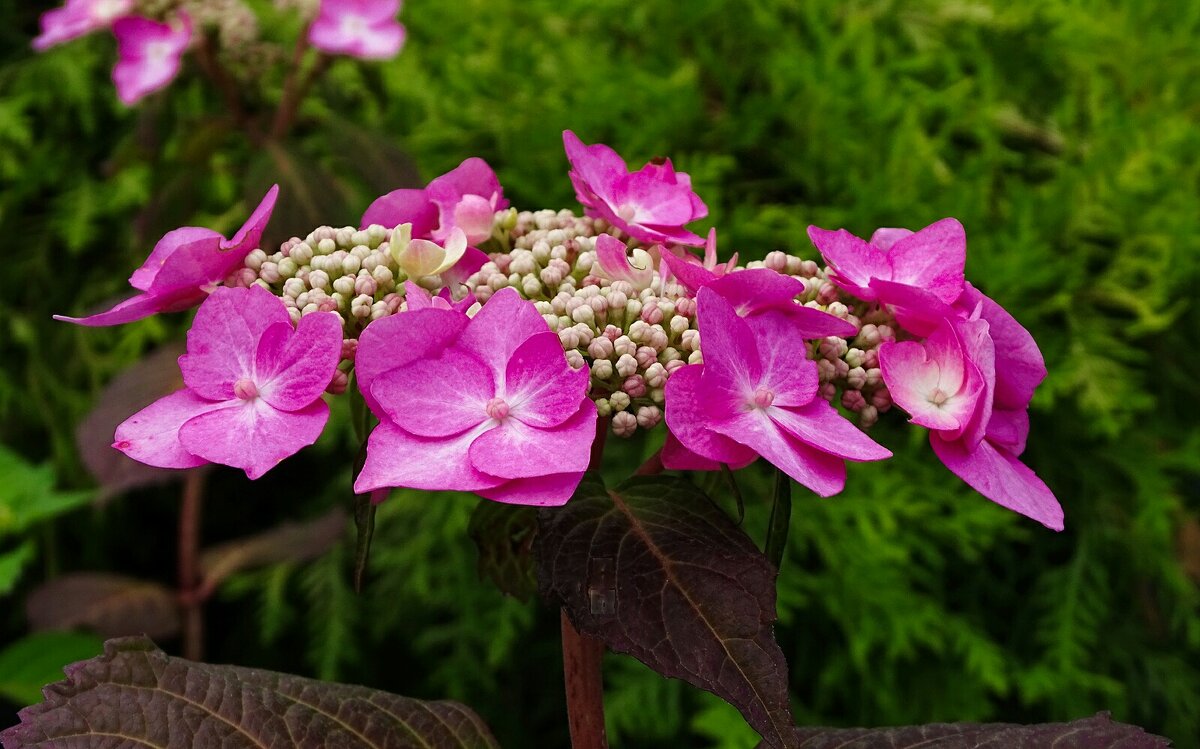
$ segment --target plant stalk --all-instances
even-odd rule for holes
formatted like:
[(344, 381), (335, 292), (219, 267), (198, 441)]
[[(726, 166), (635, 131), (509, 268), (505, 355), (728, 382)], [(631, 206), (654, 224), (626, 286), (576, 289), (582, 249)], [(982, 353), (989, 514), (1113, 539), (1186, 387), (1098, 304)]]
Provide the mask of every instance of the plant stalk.
[(178, 546), (179, 591), (183, 617), (182, 649), (184, 658), (200, 662), (203, 658), (203, 599), (198, 588), (201, 582), (199, 576), (200, 531), (204, 482), (204, 470), (192, 469), (185, 474), (181, 498)]

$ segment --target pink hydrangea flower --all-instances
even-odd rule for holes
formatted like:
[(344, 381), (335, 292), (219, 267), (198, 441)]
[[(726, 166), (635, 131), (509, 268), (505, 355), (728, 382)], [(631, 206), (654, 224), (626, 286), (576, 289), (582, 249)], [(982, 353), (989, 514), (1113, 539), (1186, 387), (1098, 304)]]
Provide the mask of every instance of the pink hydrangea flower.
[(718, 263), (716, 245), (716, 228), (712, 227), (709, 232), (705, 244), (705, 251), (703, 261), (681, 247), (676, 248), (664, 254), (661, 269), (679, 282), (692, 296), (702, 287), (711, 283), (737, 267), (738, 256), (737, 252), (725, 263)]
[(127, 17), (119, 19), (113, 24), (113, 32), (118, 42), (118, 61), (113, 71), (113, 78), (120, 101), (130, 106), (145, 96), (166, 86), (179, 72), (182, 57), (192, 38), (193, 26), (188, 16), (181, 14), (174, 23), (167, 24), (140, 17)]
[(964, 228), (955, 218), (945, 218), (914, 233), (903, 229), (879, 229), (868, 243), (845, 230), (829, 231), (811, 225), (807, 232), (831, 270), (833, 282), (853, 295), (866, 301), (890, 301), (877, 282), (885, 282), (922, 291), (929, 297), (945, 304), (953, 304), (963, 291), (966, 244)]
[(295, 327), (282, 301), (261, 287), (219, 288), (202, 304), (188, 334), (187, 353), (178, 360), (186, 387), (153, 403), (118, 426), (113, 446), (135, 460), (161, 468), (188, 468), (212, 462), (242, 469), (253, 480), (284, 459), (316, 441), (324, 427), (330, 410), (320, 396), (333, 378), (342, 349), (342, 324), (337, 314), (320, 312), (304, 316)]
[(469, 295), (458, 301), (453, 300), (449, 289), (442, 288), (437, 296), (431, 295), (430, 292), (411, 281), (405, 281), (405, 299), (407, 311), (413, 311), (430, 308), (446, 310), (454, 310), (462, 314), (467, 314), (477, 303), (473, 295)]
[(933, 452), (953, 472), (986, 498), (1059, 531), (1063, 529), (1063, 511), (1053, 494), (1035, 473), (1017, 459), (1024, 449), (1029, 427), (1026, 392), (1031, 396), (1035, 374), (1016, 367), (1007, 374), (1006, 392), (1001, 396), (998, 373), (1006, 365), (1000, 354), (1002, 347), (1018, 342), (1013, 330), (1001, 321), (994, 330), (987, 320), (976, 315), (970, 319), (945, 318), (925, 341), (885, 342), (879, 350), (880, 367), (893, 402), (909, 413), (912, 422), (929, 428)]
[(40, 52), (51, 47), (110, 26), (115, 20), (130, 13), (133, 5), (133, 0), (67, 0), (64, 6), (45, 12), (40, 19), (41, 34), (33, 40), (33, 47)]
[(270, 189), (248, 220), (231, 239), (226, 239), (216, 232), (205, 228), (189, 227), (173, 230), (160, 239), (147, 259), (129, 278), (130, 285), (140, 293), (104, 312), (82, 318), (55, 315), (54, 319), (89, 326), (105, 326), (130, 322), (161, 312), (180, 311), (194, 306), (201, 301), (236, 268), (242, 265), (247, 255), (259, 246), (263, 232), (272, 212), (278, 192), (277, 184)]
[(818, 373), (802, 339), (795, 334), (793, 321), (781, 313), (768, 311), (746, 318), (740, 317), (730, 303), (709, 286), (698, 293), (698, 314), (705, 362), (676, 369), (666, 384), (666, 422), (679, 445), (663, 452), (664, 465), (669, 468), (702, 467), (707, 461), (741, 466), (760, 455), (822, 497), (841, 492), (845, 482), (845, 460), (867, 461), (887, 458), (892, 454), (846, 420), (824, 399), (818, 396)]
[(570, 176), (578, 198), (589, 216), (602, 218), (637, 240), (648, 243), (670, 243), (697, 246), (704, 244), (704, 239), (682, 227), (707, 215), (707, 207), (692, 189), (689, 174), (675, 171), (669, 159), (660, 164), (650, 162), (637, 172), (629, 172), (625, 162), (614, 150), (603, 144), (586, 145), (570, 130), (563, 132), (565, 150), (571, 166)]
[[(595, 240), (595, 264), (592, 271), (598, 276), (613, 281), (624, 281), (632, 285), (635, 290), (640, 291), (650, 287), (657, 273), (654, 266), (654, 256), (646, 250), (639, 248), (633, 249), (633, 258), (631, 263), (628, 248), (625, 243), (609, 234), (601, 234)], [(654, 253), (662, 253), (662, 247), (654, 247)]]
[(335, 55), (347, 55), (367, 59), (389, 59), (398, 54), (405, 40), (405, 28), (396, 20), (401, 6), (400, 0), (321, 0), (318, 15), (310, 27), (308, 37), (311, 44), (323, 52)]
[(430, 308), (405, 312), (371, 323), (363, 333), (356, 356), (356, 375), (366, 401), (381, 421), (369, 438), (366, 462), (354, 485), (358, 494), (386, 487), (471, 491), (496, 501), (537, 505), (561, 505), (570, 498), (588, 465), (596, 428), (597, 410), (588, 396), (589, 371), (570, 368), (556, 334), (550, 331), (532, 303), (521, 299), (513, 289), (501, 289), (472, 318), (453, 310)]

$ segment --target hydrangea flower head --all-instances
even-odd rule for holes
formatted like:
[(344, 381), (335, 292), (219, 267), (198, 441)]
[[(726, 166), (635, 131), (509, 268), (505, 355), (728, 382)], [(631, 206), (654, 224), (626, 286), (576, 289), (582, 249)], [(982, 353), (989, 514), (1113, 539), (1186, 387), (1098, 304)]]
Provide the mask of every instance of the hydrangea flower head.
[(130, 13), (133, 5), (133, 0), (67, 0), (64, 6), (45, 12), (40, 19), (41, 34), (33, 40), (33, 47), (38, 51), (43, 51), (53, 46), (80, 37), (109, 26), (117, 19)]
[(689, 174), (675, 171), (669, 159), (660, 164), (649, 163), (636, 172), (629, 172), (625, 162), (614, 150), (603, 144), (586, 145), (570, 130), (563, 133), (565, 150), (571, 166), (570, 176), (578, 198), (589, 216), (602, 218), (637, 240), (648, 243), (667, 243), (697, 246), (704, 244), (704, 239), (683, 228), (686, 224), (707, 216), (707, 207), (692, 189)]
[(360, 389), (381, 422), (369, 438), (366, 462), (354, 485), (358, 494), (386, 487), (468, 491), (503, 502), (554, 506), (567, 502), (587, 468), (597, 420), (596, 406), (587, 397), (589, 371), (571, 369), (558, 339), (532, 305), (508, 288), (493, 295), (472, 319), (455, 310), (429, 308), (397, 314), (369, 325), (362, 335), (355, 358)]
[(321, 312), (306, 315), (294, 327), (283, 303), (269, 292), (256, 286), (248, 288), (219, 288), (201, 305), (188, 336), (187, 353), (179, 359), (185, 387), (159, 400), (123, 422), (116, 430), (114, 447), (135, 460), (157, 467), (182, 469), (212, 462), (243, 469), (251, 479), (258, 478), (280, 461), (316, 441), (328, 418), (329, 408), (320, 396), (334, 377), (342, 346), (342, 325), (337, 315)]
[(187, 309), (202, 301), (230, 272), (242, 265), (249, 253), (258, 247), (265, 227), (270, 218), (278, 193), (278, 186), (272, 186), (249, 219), (231, 239), (226, 239), (216, 232), (205, 228), (189, 227), (173, 230), (160, 239), (147, 259), (129, 278), (130, 285), (140, 293), (104, 312), (84, 318), (55, 316), (55, 319), (90, 326), (105, 326), (130, 322), (158, 313)]
[[(682, 447), (708, 461), (738, 465), (760, 455), (802, 484), (824, 497), (841, 492), (845, 482), (845, 459), (865, 461), (889, 458), (891, 453), (858, 430), (819, 395), (817, 365), (807, 358), (806, 345), (794, 332), (792, 321), (780, 313), (766, 312), (743, 319), (721, 295), (707, 286), (698, 293), (698, 312), (704, 352), (704, 363), (685, 366), (672, 374), (666, 385), (666, 422)], [(663, 455), (666, 467), (682, 467), (679, 453)]]
[[(879, 354), (881, 369), (893, 401), (910, 414), (912, 422), (929, 428), (931, 447), (942, 462), (972, 488), (998, 504), (1033, 519), (1054, 530), (1063, 530), (1063, 510), (1049, 488), (1017, 458), (1024, 450), (1029, 425), (1026, 409), (1028, 401), (1014, 407), (1010, 394), (1001, 399), (997, 393), (998, 369), (1003, 366), (989, 322), (978, 317), (971, 319), (947, 319), (924, 341), (884, 342)], [(1007, 333), (1002, 329), (997, 334), (1003, 340)]]
[(316, 48), (328, 54), (352, 56), (367, 59), (389, 59), (398, 54), (405, 40), (405, 28), (396, 20), (401, 6), (400, 0), (321, 0), (318, 14), (309, 29), (309, 41)]
[(119, 99), (126, 105), (132, 105), (147, 95), (164, 87), (178, 74), (182, 57), (192, 38), (193, 26), (188, 16), (181, 14), (174, 23), (161, 23), (142, 17), (127, 17), (119, 19), (113, 24), (113, 32), (118, 42), (118, 60), (112, 72)]

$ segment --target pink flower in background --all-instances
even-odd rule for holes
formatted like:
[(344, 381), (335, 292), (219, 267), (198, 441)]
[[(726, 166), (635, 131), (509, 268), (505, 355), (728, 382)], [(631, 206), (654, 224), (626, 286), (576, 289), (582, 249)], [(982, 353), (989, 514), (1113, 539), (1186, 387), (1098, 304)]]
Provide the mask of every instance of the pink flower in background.
[(944, 304), (953, 304), (963, 291), (966, 242), (964, 229), (956, 219), (946, 218), (934, 223), (915, 233), (902, 229), (879, 229), (868, 243), (845, 230), (829, 231), (811, 225), (808, 230), (810, 238), (822, 255), (831, 270), (834, 283), (853, 295), (866, 301), (890, 301), (875, 282), (880, 281), (919, 290)]
[(511, 289), (501, 289), (470, 319), (458, 311), (433, 308), (401, 313), (370, 324), (361, 337), (356, 357), (356, 373), (361, 390), (380, 422), (369, 438), (366, 462), (354, 485), (358, 494), (386, 487), (470, 491), (501, 502), (555, 506), (567, 502), (588, 466), (596, 428), (597, 410), (588, 396), (589, 370), (573, 370), (568, 364), (557, 335), (549, 330), (532, 303), (522, 299)]
[(188, 334), (187, 353), (178, 360), (186, 387), (153, 403), (118, 426), (113, 446), (135, 460), (161, 468), (188, 468), (212, 462), (243, 469), (252, 480), (259, 477), (282, 460), (316, 441), (324, 427), (330, 410), (320, 396), (334, 376), (342, 349), (342, 322), (336, 314), (319, 312), (304, 316), (295, 327), (282, 301), (261, 287), (216, 289), (201, 306)]
[(130, 286), (142, 292), (104, 312), (84, 318), (55, 316), (55, 319), (90, 326), (104, 326), (130, 322), (161, 312), (169, 312), (187, 309), (202, 301), (230, 272), (241, 265), (248, 254), (259, 246), (263, 232), (272, 212), (278, 192), (278, 186), (273, 186), (241, 229), (229, 240), (212, 230), (194, 227), (186, 227), (169, 232), (159, 241), (146, 261), (130, 276)]
[(623, 159), (611, 148), (603, 144), (585, 145), (572, 131), (563, 132), (565, 150), (571, 167), (570, 175), (577, 197), (589, 216), (602, 218), (637, 240), (648, 243), (670, 243), (697, 246), (704, 244), (704, 239), (684, 229), (684, 225), (707, 216), (707, 207), (692, 190), (689, 175), (675, 171), (669, 159), (660, 164), (650, 162), (637, 172), (629, 172)]
[(845, 481), (844, 460), (880, 460), (892, 455), (840, 415), (828, 402), (818, 396), (817, 364), (808, 359), (806, 346), (794, 329), (794, 322), (782, 313), (767, 311), (743, 319), (728, 301), (709, 286), (698, 293), (698, 315), (705, 363), (681, 367), (672, 374), (666, 385), (666, 422), (682, 448), (663, 451), (664, 465), (669, 468), (698, 467), (708, 461), (742, 466), (758, 454), (822, 497), (841, 492)]
[[(1017, 458), (1024, 450), (1028, 427), (1026, 390), (1030, 395), (1041, 377), (1017, 364), (1006, 375), (1008, 392), (1001, 398), (998, 386), (1000, 371), (1014, 361), (1000, 351), (1015, 339), (1014, 332), (1003, 321), (996, 326), (996, 340), (992, 335), (993, 326), (984, 318), (943, 320), (925, 341), (884, 342), (879, 351), (880, 366), (892, 400), (910, 414), (912, 422), (929, 428), (932, 450), (947, 467), (978, 492), (1002, 506), (1029, 517), (1056, 531), (1063, 528), (1063, 510), (1048, 487)], [(1028, 359), (1028, 352), (1017, 357)]]
[(45, 12), (40, 19), (41, 34), (33, 40), (33, 47), (38, 51), (43, 51), (53, 46), (88, 34), (110, 26), (115, 20), (130, 13), (134, 0), (67, 0), (64, 6)]
[(396, 20), (401, 6), (400, 0), (321, 0), (318, 15), (309, 28), (308, 39), (313, 46), (323, 52), (335, 55), (347, 55), (367, 59), (388, 59), (398, 54), (405, 40), (405, 28)]
[(118, 61), (112, 72), (119, 99), (125, 104), (130, 106), (145, 96), (166, 86), (179, 72), (182, 56), (191, 40), (193, 29), (190, 19), (181, 13), (174, 23), (166, 24), (139, 17), (120, 18), (112, 26), (118, 44)]

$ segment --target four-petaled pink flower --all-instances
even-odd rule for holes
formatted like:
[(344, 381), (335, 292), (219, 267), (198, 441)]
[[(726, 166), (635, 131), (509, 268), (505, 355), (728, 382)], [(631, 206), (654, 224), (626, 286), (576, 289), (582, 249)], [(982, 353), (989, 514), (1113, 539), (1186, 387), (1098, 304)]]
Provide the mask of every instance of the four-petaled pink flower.
[(742, 319), (727, 300), (709, 286), (698, 291), (698, 310), (704, 363), (682, 367), (673, 373), (666, 384), (666, 422), (680, 445), (664, 451), (663, 462), (667, 468), (707, 468), (716, 463), (743, 465), (760, 455), (821, 497), (841, 492), (845, 482), (845, 460), (867, 461), (887, 458), (892, 454), (865, 435), (818, 395), (817, 365), (807, 358), (806, 344), (795, 332), (793, 319), (770, 310)]
[(689, 174), (675, 171), (669, 159), (661, 164), (650, 162), (637, 172), (629, 172), (625, 162), (612, 148), (602, 144), (586, 145), (570, 130), (563, 132), (565, 150), (571, 167), (570, 176), (578, 198), (589, 216), (602, 218), (637, 240), (648, 243), (670, 243), (697, 246), (704, 244), (704, 239), (683, 228), (686, 224), (707, 216), (707, 207), (692, 189)]
[(430, 308), (405, 312), (373, 322), (362, 334), (356, 356), (356, 376), (366, 401), (381, 421), (369, 438), (366, 462), (354, 485), (358, 494), (387, 487), (468, 491), (502, 502), (555, 506), (567, 502), (588, 466), (598, 412), (588, 396), (589, 370), (573, 370), (568, 364), (557, 335), (550, 331), (532, 303), (521, 299), (513, 289), (501, 289), (471, 318), (453, 310)]
[[(929, 428), (931, 447), (942, 462), (976, 491), (1000, 505), (1027, 516), (1054, 530), (1063, 530), (1063, 511), (1053, 494), (1035, 473), (1017, 459), (1024, 450), (1029, 427), (1027, 412), (1028, 398), (1045, 372), (1011, 364), (1013, 358), (1029, 360), (1029, 352), (1002, 352), (1006, 346), (1026, 346), (1012, 325), (1024, 332), (1019, 324), (1003, 322), (998, 305), (988, 313), (1000, 323), (992, 325), (982, 316), (943, 319), (925, 341), (884, 342), (879, 353), (881, 372), (893, 401), (909, 413), (912, 422)], [(999, 373), (1008, 363), (1003, 387)], [(987, 306), (981, 302), (976, 309), (980, 312)]]
[(182, 57), (192, 38), (193, 27), (189, 16), (181, 13), (174, 23), (167, 24), (140, 17), (127, 17), (119, 19), (113, 24), (113, 32), (118, 42), (118, 60), (113, 71), (113, 78), (120, 101), (130, 106), (145, 96), (166, 86), (179, 72)]
[(109, 26), (117, 19), (130, 13), (134, 0), (67, 0), (64, 6), (45, 12), (40, 19), (41, 34), (33, 40), (33, 46), (36, 50), (43, 51), (55, 45), (80, 37)]
[(216, 232), (205, 228), (187, 227), (171, 231), (159, 241), (146, 261), (129, 278), (130, 285), (141, 292), (107, 311), (83, 318), (55, 316), (55, 319), (90, 326), (105, 326), (130, 322), (161, 312), (180, 311), (194, 306), (201, 301), (232, 271), (242, 265), (247, 255), (259, 246), (262, 234), (272, 212), (278, 192), (278, 186), (273, 186), (241, 229), (230, 239), (226, 239)]
[(405, 40), (405, 28), (396, 20), (401, 6), (400, 0), (321, 0), (318, 15), (309, 28), (308, 37), (311, 44), (322, 52), (335, 55), (347, 55), (367, 59), (388, 59), (398, 54)]
[(162, 468), (188, 468), (212, 462), (242, 469), (254, 480), (279, 462), (316, 441), (324, 427), (330, 410), (320, 396), (334, 376), (342, 349), (342, 324), (337, 314), (321, 312), (305, 315), (295, 327), (281, 300), (260, 287), (218, 289), (201, 305), (188, 336), (187, 353), (178, 360), (186, 387), (159, 400), (123, 422), (116, 430), (114, 447), (137, 461)]

